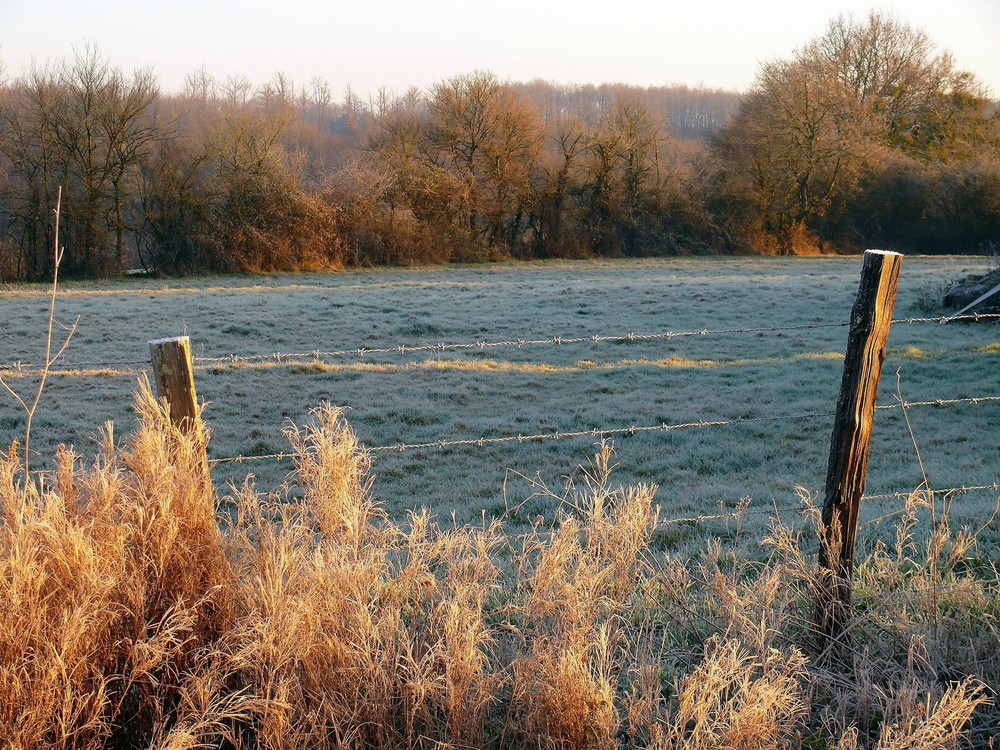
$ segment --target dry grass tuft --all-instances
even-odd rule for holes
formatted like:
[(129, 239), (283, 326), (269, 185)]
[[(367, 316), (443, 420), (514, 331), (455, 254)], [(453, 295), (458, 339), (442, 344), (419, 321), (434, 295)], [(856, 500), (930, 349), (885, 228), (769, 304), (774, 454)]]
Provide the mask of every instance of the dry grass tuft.
[(776, 748), (786, 746), (806, 713), (803, 691), (806, 658), (794, 648), (785, 653), (772, 650), (760, 659), (737, 641), (721, 641), (713, 637), (706, 645), (704, 660), (692, 673), (684, 677), (678, 691), (677, 707), (669, 722), (660, 728), (652, 745), (656, 747), (698, 750), (710, 748)]
[(570, 498), (567, 511), (550, 534), (537, 531), (525, 538), (518, 578), (520, 606), (514, 610), (520, 633), (519, 653), (512, 661), (512, 695), (510, 709), (515, 736), (529, 746), (548, 744), (571, 748), (614, 745), (621, 723), (617, 702), (619, 686), (631, 661), (629, 651), (630, 612), (636, 609), (637, 579), (644, 576), (644, 555), (648, 550), (656, 518), (652, 503), (656, 488), (614, 489), (610, 482), (612, 452), (605, 443), (598, 454), (584, 490)]
[(613, 451), (603, 444), (582, 483), (560, 496), (555, 522), (512, 538), (497, 521), (474, 527), (440, 526), (424, 511), (393, 522), (371, 498), (367, 458), (339, 409), (320, 407), (309, 424), (286, 432), (299, 457), (295, 486), (263, 498), (250, 483), (236, 490), (232, 509), (222, 509), (203, 469), (200, 440), (175, 430), (143, 382), (135, 401), (140, 427), (120, 449), (106, 427), (97, 457), (85, 466), (68, 448), (60, 451), (55, 472), (26, 478), (17, 444), (0, 458), (0, 737), (9, 748), (238, 748), (447, 747), (464, 748), (823, 748), (889, 750), (987, 746), (999, 718), (984, 686), (1000, 684), (996, 646), (998, 581), (994, 571), (969, 566), (976, 535), (949, 528), (947, 507), (933, 507), (933, 498), (915, 493), (900, 520), (895, 548), (878, 547), (859, 564), (851, 664), (833, 669), (815, 651), (810, 609), (816, 581), (815, 541), (777, 524), (764, 542), (772, 552), (764, 563), (740, 557), (738, 543), (711, 542), (697, 559), (677, 560), (659, 545), (653, 486), (619, 487), (612, 480)]

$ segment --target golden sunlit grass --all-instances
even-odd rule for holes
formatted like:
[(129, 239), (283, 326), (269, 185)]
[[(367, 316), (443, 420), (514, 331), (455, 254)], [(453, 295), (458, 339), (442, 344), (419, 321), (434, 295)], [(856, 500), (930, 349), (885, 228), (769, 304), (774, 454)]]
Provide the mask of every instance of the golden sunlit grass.
[(775, 522), (764, 541), (765, 559), (750, 563), (728, 542), (708, 541), (692, 559), (675, 557), (658, 542), (656, 487), (615, 485), (613, 451), (603, 444), (577, 484), (550, 494), (559, 511), (521, 534), (510, 534), (499, 521), (443, 526), (423, 511), (393, 520), (373, 498), (367, 456), (338, 409), (321, 406), (307, 423), (284, 431), (298, 457), (294, 487), (262, 497), (250, 483), (234, 489), (225, 505), (202, 471), (197, 440), (174, 429), (143, 383), (134, 402), (140, 425), (120, 448), (108, 426), (91, 462), (62, 450), (56, 470), (41, 480), (25, 478), (16, 445), (0, 461), (0, 733), (9, 748), (428, 748), (876, 748), (880, 750), (986, 747), (1000, 717), (985, 686), (999, 684), (997, 572), (968, 566), (972, 535), (952, 530), (941, 506), (923, 538), (916, 518), (934, 499), (915, 492), (899, 522), (895, 545), (877, 548), (859, 564), (850, 663), (834, 668), (817, 648), (810, 621), (815, 573), (814, 537)]

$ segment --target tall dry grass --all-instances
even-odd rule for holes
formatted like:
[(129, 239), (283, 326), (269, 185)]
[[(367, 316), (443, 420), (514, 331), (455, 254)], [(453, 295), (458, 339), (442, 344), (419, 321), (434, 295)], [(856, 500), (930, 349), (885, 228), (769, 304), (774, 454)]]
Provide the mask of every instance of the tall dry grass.
[(709, 542), (698, 560), (674, 560), (658, 535), (653, 486), (616, 487), (611, 448), (602, 445), (584, 483), (560, 496), (557, 521), (514, 538), (495, 520), (472, 527), (441, 525), (425, 512), (390, 520), (371, 499), (368, 458), (337, 408), (321, 407), (310, 424), (286, 433), (299, 456), (296, 480), (282, 492), (263, 495), (248, 483), (223, 502), (200, 470), (199, 442), (174, 429), (144, 383), (136, 400), (140, 428), (121, 448), (106, 427), (97, 456), (85, 466), (69, 449), (59, 453), (58, 470), (42, 479), (26, 478), (16, 445), (0, 461), (0, 744), (6, 748), (418, 748), (871, 748), (879, 750), (989, 746), (998, 727), (991, 689), (999, 684), (997, 572), (967, 567), (974, 535), (951, 531), (942, 507), (926, 522), (933, 498), (916, 493), (903, 511), (895, 548), (877, 547), (859, 565), (849, 664), (836, 664), (816, 650), (810, 619), (815, 577), (815, 541), (777, 523), (763, 542), (773, 551), (766, 563), (747, 562), (722, 542)]

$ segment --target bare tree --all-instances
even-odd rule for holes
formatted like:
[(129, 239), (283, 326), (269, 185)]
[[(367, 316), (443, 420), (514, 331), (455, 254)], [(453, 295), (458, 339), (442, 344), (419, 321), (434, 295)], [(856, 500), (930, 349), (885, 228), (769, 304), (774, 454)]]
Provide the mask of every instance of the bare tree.
[(287, 73), (279, 70), (273, 75), (270, 88), (274, 96), (274, 104), (286, 109), (291, 109), (295, 104), (295, 86), (293, 81)]
[(127, 230), (124, 212), (127, 190), (126, 180), (135, 173), (139, 158), (157, 136), (158, 128), (145, 117), (159, 93), (151, 71), (138, 71), (129, 79), (106, 61), (96, 49), (88, 47), (75, 55), (74, 61), (63, 68), (60, 81), (64, 99), (57, 120), (57, 140), (68, 155), (71, 166), (71, 213), (75, 230), (75, 256), (75, 262), (93, 273), (107, 274), (120, 273), (126, 261), (125, 237)]
[(583, 176), (582, 157), (588, 149), (588, 128), (578, 117), (564, 117), (550, 123), (546, 144), (536, 161), (531, 182), (532, 209), (528, 221), (534, 255), (540, 257), (574, 255), (586, 251), (580, 233), (572, 231), (578, 222), (578, 207), (574, 202), (574, 192), (577, 196), (582, 192)]
[(12, 270), (15, 276), (38, 277), (50, 269), (47, 250), (51, 246), (50, 225), (47, 219), (48, 206), (54, 205), (57, 185), (64, 181), (68, 170), (68, 160), (64, 151), (59, 149), (56, 134), (56, 115), (62, 101), (57, 70), (51, 66), (32, 68), (26, 77), (15, 82), (5, 94), (0, 112), (3, 124), (0, 134), (0, 150), (7, 163), (9, 190), (7, 200), (7, 224), (12, 243), (17, 249), (17, 259)]
[(646, 216), (659, 200), (661, 187), (660, 152), (666, 140), (662, 122), (656, 121), (641, 101), (626, 91), (611, 103), (607, 112), (600, 117), (597, 126), (586, 133), (586, 178), (584, 186), (585, 195), (583, 219), (595, 248), (600, 252), (633, 254), (640, 249), (640, 228), (645, 222)]
[(62, 65), (34, 69), (15, 84), (15, 92), (6, 100), (2, 120), (6, 126), (0, 149), (14, 167), (20, 195), (13, 208), (22, 229), (20, 244), (26, 274), (33, 275), (49, 272), (47, 249), (51, 244), (44, 206), (53, 204), (56, 185), (64, 185), (65, 268), (72, 273), (110, 274), (119, 272), (126, 262), (128, 229), (127, 208), (141, 156), (158, 134), (158, 126), (147, 116), (159, 93), (150, 71), (139, 71), (128, 77), (110, 65), (95, 48), (87, 47)]
[(362, 101), (354, 91), (352, 86), (349, 81), (345, 86), (344, 96), (342, 102), (342, 108), (344, 115), (344, 129), (349, 132), (353, 132), (358, 129), (359, 119), (363, 110), (364, 106)]
[(329, 114), (332, 101), (332, 89), (329, 83), (325, 78), (319, 77), (314, 77), (311, 81), (312, 99), (317, 115), (317, 123), (320, 130), (325, 129), (328, 115)]
[(842, 15), (831, 22), (825, 34), (804, 49), (800, 56), (803, 63), (842, 83), (867, 110), (881, 130), (881, 137), (894, 147), (909, 151), (918, 151), (926, 146), (920, 132), (937, 119), (947, 118), (963, 105), (961, 94), (983, 97), (983, 89), (971, 75), (957, 69), (950, 53), (938, 52), (927, 34), (883, 13), (872, 11), (863, 22)]
[(198, 68), (185, 76), (183, 87), (183, 95), (188, 98), (199, 103), (203, 106), (216, 101), (218, 93), (218, 85), (214, 77), (203, 64)]
[(737, 119), (736, 133), (744, 148), (745, 165), (755, 176), (754, 184), (764, 210), (767, 230), (779, 236), (785, 236), (813, 223), (830, 202), (836, 191), (850, 184), (861, 168), (869, 136), (863, 127), (865, 116), (857, 101), (836, 79), (832, 79), (822, 70), (800, 62), (770, 63), (761, 70), (754, 89)]
[(230, 108), (241, 107), (249, 103), (253, 89), (253, 85), (249, 78), (243, 75), (237, 75), (228, 77), (221, 87), (221, 91), (223, 99)]
[(478, 72), (449, 79), (433, 86), (429, 100), (430, 118), (427, 141), (427, 154), (439, 168), (452, 175), (462, 187), (456, 205), (459, 222), (471, 236), (483, 239), (487, 245), (504, 244), (509, 247), (516, 239), (525, 221), (524, 206), (520, 205), (526, 195), (530, 168), (542, 139), (540, 123), (535, 113), (511, 88), (489, 73)]
[(799, 50), (791, 59), (764, 64), (736, 116), (715, 142), (714, 153), (719, 165), (716, 184), (725, 196), (723, 213), (743, 212), (762, 234), (787, 249), (799, 239), (842, 221), (850, 196), (864, 173), (876, 173), (889, 152), (901, 152), (920, 159), (938, 159), (947, 154), (969, 153), (962, 140), (974, 139), (978, 123), (985, 123), (983, 101), (974, 95), (978, 88), (973, 77), (955, 70), (951, 56), (937, 53), (925, 34), (882, 14), (871, 13), (863, 23), (841, 18), (832, 21), (826, 33)]

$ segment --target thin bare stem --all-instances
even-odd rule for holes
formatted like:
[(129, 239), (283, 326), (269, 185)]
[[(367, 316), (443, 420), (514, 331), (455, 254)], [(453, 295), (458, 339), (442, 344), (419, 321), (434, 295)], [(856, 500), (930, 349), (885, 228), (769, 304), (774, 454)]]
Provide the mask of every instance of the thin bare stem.
[(55, 218), (53, 253), (54, 262), (46, 336), (46, 345), (44, 365), (41, 371), (39, 383), (30, 405), (0, 377), (0, 385), (14, 397), (26, 414), (24, 450), (24, 475), (26, 485), (30, 474), (30, 450), (33, 419), (38, 408), (51, 367), (65, 352), (79, 322), (79, 316), (68, 329), (68, 334), (57, 352), (53, 356), (53, 329), (56, 324), (55, 312), (58, 283), (58, 274), (64, 251), (59, 245), (59, 237), (61, 206), (61, 185), (57, 193), (57, 202), (54, 210)]
[(908, 404), (903, 398), (901, 391), (901, 375), (900, 370), (897, 370), (896, 375), (897, 382), (896, 386), (896, 397), (898, 401), (913, 445), (923, 481), (923, 486), (930, 492), (929, 483), (925, 468), (917, 441), (908, 414)]

